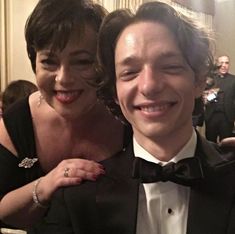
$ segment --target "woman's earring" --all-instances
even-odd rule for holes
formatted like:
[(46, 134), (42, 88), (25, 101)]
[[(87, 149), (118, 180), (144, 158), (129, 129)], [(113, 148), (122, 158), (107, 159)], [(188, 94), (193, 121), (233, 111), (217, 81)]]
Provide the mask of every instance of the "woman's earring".
[(38, 99), (37, 107), (40, 107), (41, 103), (42, 103), (43, 97), (41, 93), (40, 92)]
[(60, 80), (58, 76), (57, 75), (55, 78), (55, 82), (61, 81)]

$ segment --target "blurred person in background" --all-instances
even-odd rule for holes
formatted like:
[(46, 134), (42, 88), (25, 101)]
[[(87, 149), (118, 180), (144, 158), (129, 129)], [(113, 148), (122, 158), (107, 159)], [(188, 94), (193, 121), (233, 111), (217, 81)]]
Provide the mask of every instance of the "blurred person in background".
[(5, 89), (2, 95), (2, 100), (3, 110), (6, 111), (12, 104), (21, 99), (30, 95), (38, 90), (37, 86), (33, 83), (27, 80), (16, 80), (11, 82), (10, 82), (6, 88)]
[(233, 132), (235, 116), (235, 76), (229, 73), (229, 69), (230, 61), (228, 55), (224, 55), (217, 58), (216, 67), (216, 71), (213, 76), (209, 86), (205, 92), (204, 98), (205, 102), (205, 134), (207, 139), (214, 142), (220, 142), (222, 139), (233, 136)]

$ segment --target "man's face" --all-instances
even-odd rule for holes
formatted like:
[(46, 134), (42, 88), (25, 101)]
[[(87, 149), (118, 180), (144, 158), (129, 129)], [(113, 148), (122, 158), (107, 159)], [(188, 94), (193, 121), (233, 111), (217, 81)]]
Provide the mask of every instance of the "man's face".
[(229, 58), (226, 56), (222, 56), (218, 58), (218, 64), (216, 65), (220, 66), (219, 71), (220, 74), (223, 75), (224, 75), (229, 72)]
[(129, 26), (122, 32), (117, 42), (115, 53), (116, 79), (117, 100), (125, 117), (132, 125), (136, 140), (144, 146), (146, 141), (162, 141), (179, 138), (186, 134), (188, 136), (192, 131), (192, 114), (195, 97), (199, 96), (203, 88), (196, 83), (194, 74), (189, 65), (185, 61), (173, 35), (164, 25), (155, 22), (140, 22)]

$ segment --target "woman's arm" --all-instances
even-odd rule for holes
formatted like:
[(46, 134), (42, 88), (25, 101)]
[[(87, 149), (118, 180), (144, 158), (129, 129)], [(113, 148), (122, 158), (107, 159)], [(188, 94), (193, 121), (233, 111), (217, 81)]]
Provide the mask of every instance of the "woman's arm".
[[(99, 175), (104, 173), (103, 167), (99, 164), (92, 161), (81, 159), (70, 159), (64, 160), (55, 168), (46, 175), (42, 177), (35, 187), (36, 180), (21, 187), (17, 186), (16, 181), (12, 181), (13, 176), (12, 175), (14, 171), (19, 170), (17, 162), (10, 164), (6, 158), (8, 157), (12, 157), (10, 161), (14, 161), (16, 152), (5, 128), (3, 121), (0, 121), (0, 143), (10, 152), (4, 151), (0, 152), (1, 156), (5, 159), (1, 163), (0, 180), (4, 180), (0, 189), (1, 192), (0, 197), (2, 198), (0, 202), (0, 220), (10, 225), (21, 228), (31, 226), (43, 216), (47, 209), (42, 207), (34, 201), (38, 201), (45, 206), (49, 205), (51, 197), (58, 188), (68, 186), (80, 184), (82, 180), (95, 180)], [(9, 192), (3, 192), (11, 190), (8, 188), (4, 188), (4, 186), (8, 186), (10, 182), (16, 187), (20, 187)], [(33, 200), (33, 193), (35, 195)], [(17, 172), (15, 177), (18, 176)], [(35, 198), (36, 193), (36, 200)]]
[[(12, 225), (16, 227), (23, 228), (31, 226), (43, 216), (47, 209), (46, 207), (49, 206), (51, 197), (58, 188), (66, 186), (70, 186), (80, 184), (82, 180), (95, 180), (99, 175), (104, 173), (103, 167), (99, 164), (95, 162), (87, 160), (81, 159), (68, 159), (62, 161), (59, 165), (45, 176), (40, 178), (40, 181), (35, 188), (35, 181), (21, 187), (8, 193), (1, 199), (0, 204), (0, 219), (7, 224)], [(33, 198), (33, 190), (36, 194), (39, 204), (36, 203)], [(66, 173), (65, 171), (66, 167), (70, 169)], [(43, 205), (44, 207), (40, 206)]]

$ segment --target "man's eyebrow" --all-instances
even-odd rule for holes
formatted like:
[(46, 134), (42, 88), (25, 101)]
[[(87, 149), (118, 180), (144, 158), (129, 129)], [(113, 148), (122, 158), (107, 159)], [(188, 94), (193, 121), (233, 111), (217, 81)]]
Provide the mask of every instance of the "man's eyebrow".
[[(138, 56), (135, 55), (131, 55), (121, 60), (116, 62), (116, 65), (123, 65), (123, 66), (127, 65), (136, 64), (136, 63), (139, 59)], [(167, 52), (161, 53), (162, 54), (158, 55), (158, 59), (160, 60), (172, 58), (178, 58), (182, 59), (183, 57), (181, 53), (177, 52), (173, 52), (169, 51), (171, 52)]]
[(139, 57), (135, 56), (131, 55), (132, 56), (129, 56), (121, 60), (116, 62), (116, 65), (122, 65), (122, 66), (134, 64), (137, 62), (138, 58)]
[(159, 59), (163, 59), (176, 58), (181, 58), (182, 60), (183, 57), (181, 53), (177, 52), (170, 52), (172, 51), (164, 53), (163, 53), (159, 55)]

